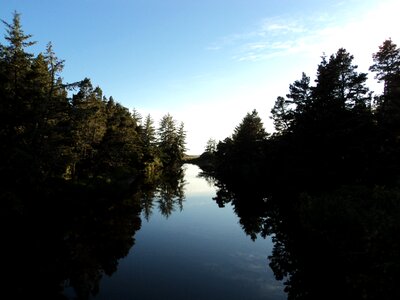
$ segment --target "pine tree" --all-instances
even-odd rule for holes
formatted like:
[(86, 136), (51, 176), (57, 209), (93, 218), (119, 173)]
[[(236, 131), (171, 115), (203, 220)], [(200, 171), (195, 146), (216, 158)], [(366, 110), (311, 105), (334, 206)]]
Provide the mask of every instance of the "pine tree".
[(179, 166), (182, 161), (185, 149), (185, 140), (186, 134), (184, 130), (183, 122), (177, 130), (176, 126), (176, 122), (170, 114), (162, 116), (158, 130), (158, 146), (161, 160), (164, 166), (169, 168), (170, 167), (174, 168)]
[(156, 131), (154, 126), (154, 122), (150, 115), (151, 114), (148, 114), (145, 119), (143, 126), (142, 135), (142, 140), (145, 153), (150, 157), (154, 155), (155, 148), (156, 144)]
[(290, 102), (282, 96), (278, 96), (275, 102), (274, 106), (271, 110), (271, 118), (273, 121), (276, 132), (277, 135), (282, 134), (288, 131), (293, 121), (293, 117), (294, 117), (293, 111), (289, 108)]
[[(102, 92), (100, 88), (94, 88), (88, 78), (85, 78), (80, 84), (80, 91), (72, 97), (72, 137), (74, 146), (75, 158), (73, 169), (77, 176), (77, 171), (86, 173), (90, 173), (91, 161), (95, 158), (98, 146), (101, 142), (106, 131), (106, 124), (105, 105), (102, 100)], [(78, 163), (79, 165), (78, 169), (76, 168)]]
[(394, 130), (400, 133), (400, 50), (394, 42), (390, 39), (384, 41), (382, 45), (379, 47), (379, 51), (373, 55), (374, 64), (370, 68), (371, 71), (376, 72), (375, 78), (384, 82), (384, 88), (383, 95), (378, 98), (378, 108), (377, 106), (378, 119), (381, 125), (388, 128), (388, 130)]
[(186, 150), (186, 132), (184, 128), (184, 124), (185, 123), (181, 122), (177, 132), (177, 145), (179, 156), (179, 160), (182, 161)]
[(329, 63), (324, 56), (321, 63), (318, 67), (316, 85), (312, 90), (312, 94), (315, 106), (321, 113), (335, 114), (365, 102), (368, 101), (368, 89), (365, 84), (367, 79), (367, 73), (356, 73), (357, 65), (352, 65), (353, 55), (349, 54), (345, 49), (341, 48), (336, 53), (330, 56)]
[(206, 154), (207, 153), (215, 153), (217, 150), (217, 143), (215, 139), (211, 138), (207, 141), (205, 149)]
[(379, 132), (380, 160), (377, 173), (382, 177), (396, 179), (400, 171), (400, 82), (400, 50), (392, 40), (388, 39), (379, 47), (379, 51), (373, 54), (374, 63), (370, 68), (371, 71), (376, 72), (375, 78), (384, 82), (384, 89), (383, 94), (376, 97), (377, 101), (376, 114)]
[(245, 147), (250, 144), (262, 142), (267, 136), (267, 135), (264, 129), (263, 124), (260, 117), (259, 118), (258, 113), (255, 109), (251, 113), (247, 113), (240, 124), (236, 127), (232, 136), (232, 139), (235, 144)]
[(287, 99), (280, 96), (278, 97), (272, 110), (271, 109), (272, 118), (274, 122), (275, 128), (277, 132), (275, 135), (281, 135), (293, 131), (302, 121), (302, 119), (310, 106), (312, 101), (310, 82), (310, 79), (303, 71), (301, 80), (296, 80), (294, 83), (289, 85), (289, 93), (286, 95)]

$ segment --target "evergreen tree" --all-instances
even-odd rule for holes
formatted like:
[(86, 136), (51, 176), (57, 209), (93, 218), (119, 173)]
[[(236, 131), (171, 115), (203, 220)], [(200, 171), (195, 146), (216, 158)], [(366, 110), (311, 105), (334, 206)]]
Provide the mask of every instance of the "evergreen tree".
[(156, 130), (154, 126), (154, 122), (150, 115), (151, 114), (148, 114), (145, 119), (143, 126), (142, 135), (142, 140), (144, 149), (145, 157), (145, 161), (152, 161), (154, 158), (155, 153), (156, 149)]
[(386, 39), (383, 43), (379, 48), (379, 51), (373, 54), (374, 64), (370, 67), (370, 71), (376, 72), (376, 78), (380, 81), (384, 81), (384, 94), (386, 95), (391, 93), (395, 87), (394, 86), (399, 79), (400, 69), (400, 50), (397, 46), (391, 39)]
[(305, 114), (311, 103), (312, 99), (311, 94), (310, 79), (303, 71), (301, 80), (296, 80), (294, 83), (289, 85), (289, 93), (286, 95), (287, 99), (283, 97), (279, 96), (276, 101), (274, 106), (271, 112), (277, 134), (281, 134), (286, 133), (293, 130), (302, 120), (301, 119)]
[(30, 87), (32, 87), (31, 80), (33, 60), (33, 54), (28, 53), (24, 50), (35, 43), (30, 41), (31, 35), (26, 35), (22, 29), (20, 18), (20, 14), (14, 12), (12, 24), (2, 21), (6, 27), (6, 32), (5, 39), (9, 45), (0, 45), (0, 137), (2, 164), (1, 173), (8, 174), (8, 177), (14, 178), (18, 177), (23, 181), (29, 179), (32, 168), (33, 157), (30, 148), (32, 140), (29, 131), (33, 128), (28, 128), (32, 120), (32, 98), (29, 94)]
[(260, 117), (259, 118), (258, 113), (255, 109), (252, 112), (247, 114), (243, 119), (241, 123), (236, 127), (232, 136), (233, 144), (240, 145), (244, 147), (264, 141), (267, 135), (263, 127), (263, 124)]
[(217, 142), (214, 140), (216, 139), (210, 138), (207, 142), (205, 149), (205, 152), (208, 153), (215, 153), (217, 150)]
[(184, 128), (184, 124), (185, 123), (181, 122), (179, 127), (177, 131), (177, 145), (179, 156), (178, 160), (182, 161), (183, 159), (184, 154), (186, 150), (186, 132)]
[(310, 78), (303, 72), (300, 80), (296, 80), (294, 83), (289, 85), (289, 94), (285, 95), (290, 99), (290, 103), (293, 104), (296, 114), (299, 115), (305, 112), (307, 108), (310, 105), (311, 97)]
[[(93, 159), (95, 158), (98, 146), (102, 140), (106, 130), (106, 123), (105, 106), (102, 100), (102, 92), (100, 88), (94, 88), (88, 78), (85, 78), (80, 84), (80, 91), (72, 97), (72, 130), (75, 156), (76, 160), (73, 166), (74, 175), (78, 175), (77, 171), (89, 174)], [(77, 169), (77, 164), (79, 165)]]
[(142, 169), (143, 155), (141, 138), (137, 130), (138, 129), (138, 125), (129, 110), (118, 103), (115, 103), (111, 96), (106, 105), (106, 114), (107, 118), (106, 125), (106, 131), (98, 147), (99, 151), (98, 156), (97, 163), (100, 173), (113, 175), (119, 177), (124, 177), (135, 174)]
[(357, 66), (352, 64), (353, 58), (345, 49), (341, 48), (335, 54), (330, 56), (329, 63), (324, 56), (321, 63), (318, 67), (316, 85), (312, 90), (313, 104), (317, 110), (315, 113), (322, 113), (321, 117), (329, 115), (335, 118), (339, 114), (348, 108), (352, 108), (356, 106), (364, 105), (369, 99), (368, 89), (365, 84), (367, 77), (367, 73), (356, 73)]
[(282, 96), (278, 96), (275, 102), (274, 106), (271, 111), (271, 118), (273, 121), (275, 129), (277, 133), (275, 134), (282, 134), (288, 131), (293, 121), (293, 111), (289, 108), (290, 102)]
[(371, 71), (376, 72), (376, 78), (380, 81), (384, 81), (384, 89), (383, 94), (376, 97), (377, 101), (376, 114), (379, 129), (380, 159), (377, 167), (380, 177), (398, 179), (400, 168), (400, 104), (400, 50), (392, 40), (388, 39), (379, 47), (379, 51), (373, 54), (374, 63), (370, 68)]
[(370, 68), (371, 71), (376, 72), (375, 78), (384, 82), (384, 88), (383, 95), (378, 98), (378, 105), (377, 110), (378, 114), (378, 118), (381, 124), (387, 127), (398, 132), (400, 128), (400, 50), (395, 43), (393, 43), (391, 39), (387, 39), (379, 48), (379, 51), (373, 55), (374, 64)]
[(225, 165), (220, 170), (225, 174), (240, 174), (244, 180), (255, 181), (261, 170), (258, 166), (264, 158), (264, 144), (268, 135), (263, 128), (263, 124), (255, 109), (251, 113), (247, 113), (240, 124), (235, 129), (232, 137), (224, 140), (224, 142), (218, 144), (217, 149), (216, 158), (220, 161), (218, 165)]
[(162, 116), (158, 130), (158, 146), (160, 154), (160, 158), (162, 162), (165, 167), (170, 167), (174, 168), (180, 165), (182, 161), (185, 148), (185, 135), (183, 122), (177, 130), (176, 126), (176, 122), (170, 114)]

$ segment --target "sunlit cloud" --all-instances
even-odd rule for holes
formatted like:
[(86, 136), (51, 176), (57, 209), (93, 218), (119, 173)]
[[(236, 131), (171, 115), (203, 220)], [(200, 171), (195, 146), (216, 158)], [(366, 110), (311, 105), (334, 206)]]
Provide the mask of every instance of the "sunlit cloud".
[(326, 13), (304, 17), (285, 16), (269, 18), (262, 20), (257, 27), (250, 31), (230, 35), (221, 39), (220, 46), (234, 53), (229, 57), (238, 62), (252, 62), (269, 59), (279, 56), (284, 56), (296, 53), (305, 53), (320, 56), (324, 51), (329, 55), (341, 47), (352, 50), (355, 55), (364, 56), (359, 60), (364, 60), (367, 52), (369, 64), (371, 60), (371, 55), (385, 38), (392, 37), (395, 41), (399, 36), (397, 20), (397, 1), (390, 0), (380, 2), (371, 10), (352, 19), (350, 12), (347, 20), (338, 20)]
[(303, 24), (297, 20), (288, 20), (285, 18), (270, 18), (263, 20), (259, 30), (258, 31), (258, 35), (261, 36), (265, 36), (271, 34), (282, 35), (280, 34), (298, 33), (302, 33), (306, 31), (306, 30)]
[[(239, 33), (235, 33), (221, 38), (221, 40), (205, 48), (208, 50), (234, 49), (242, 49), (239, 51), (252, 50), (260, 50), (277, 49), (276, 44), (277, 39), (282, 42), (286, 39), (288, 39), (293, 35), (298, 35), (303, 34), (306, 30), (303, 24), (298, 21), (288, 20), (284, 18), (277, 18), (275, 17), (262, 20), (259, 24), (258, 27), (251, 31)], [(248, 60), (250, 59), (241, 59), (240, 56), (235, 56), (239, 61)], [(262, 57), (258, 55), (254, 55), (252, 59), (258, 59)], [(242, 56), (245, 57), (249, 57), (251, 56), (247, 53)]]

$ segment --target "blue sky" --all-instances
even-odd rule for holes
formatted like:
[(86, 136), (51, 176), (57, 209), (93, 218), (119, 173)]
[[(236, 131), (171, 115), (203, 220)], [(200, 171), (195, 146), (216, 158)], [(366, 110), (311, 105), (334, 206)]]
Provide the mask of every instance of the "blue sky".
[[(162, 114), (171, 113), (177, 121), (184, 121), (187, 132), (188, 153), (197, 154), (202, 152), (209, 137), (220, 141), (230, 135), (247, 112), (257, 108), (268, 132), (273, 130), (269, 112), (277, 96), (286, 94), (290, 83), (299, 78), (303, 71), (313, 78), (322, 53), (330, 55), (342, 46), (355, 56), (355, 63), (359, 65), (359, 71), (366, 72), (372, 63), (372, 55), (386, 38), (391, 37), (395, 43), (400, 44), (400, 32), (397, 12), (400, 5), (394, 0), (351, 0), (345, 1), (321, 0), (212, 0), (193, 1), (189, 0), (39, 0), (1, 0), (0, 5), (0, 19), (10, 22), (14, 10), (22, 13), (22, 26), (38, 43), (31, 49), (34, 54), (44, 50), (50, 40), (58, 57), (65, 60), (64, 81), (73, 82), (89, 77), (94, 85), (99, 85), (106, 96), (113, 96), (116, 101), (131, 109), (135, 108), (144, 116), (150, 113), (157, 124)], [(375, 91), (380, 89), (370, 74), (371, 86)]]

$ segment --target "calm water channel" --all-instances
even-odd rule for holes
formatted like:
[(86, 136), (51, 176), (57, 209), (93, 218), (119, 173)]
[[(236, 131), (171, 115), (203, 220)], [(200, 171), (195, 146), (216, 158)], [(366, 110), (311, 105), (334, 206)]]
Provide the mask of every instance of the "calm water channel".
[[(128, 255), (119, 261), (117, 271), (110, 276), (104, 276), (101, 280), (98, 293), (93, 299), (286, 299), (282, 284), (274, 279), (274, 275), (268, 265), (268, 256), (272, 249), (272, 243), (270, 239), (259, 238), (254, 242), (244, 233), (230, 204), (221, 209), (212, 198), (215, 197), (216, 188), (198, 175), (200, 170), (196, 165), (185, 164), (184, 188), (185, 194), (182, 205), (175, 205), (172, 212), (168, 217), (161, 213), (161, 209), (155, 205), (150, 216), (141, 215), (141, 228), (135, 235), (135, 243)], [(66, 289), (66, 295), (73, 299), (73, 291)]]

